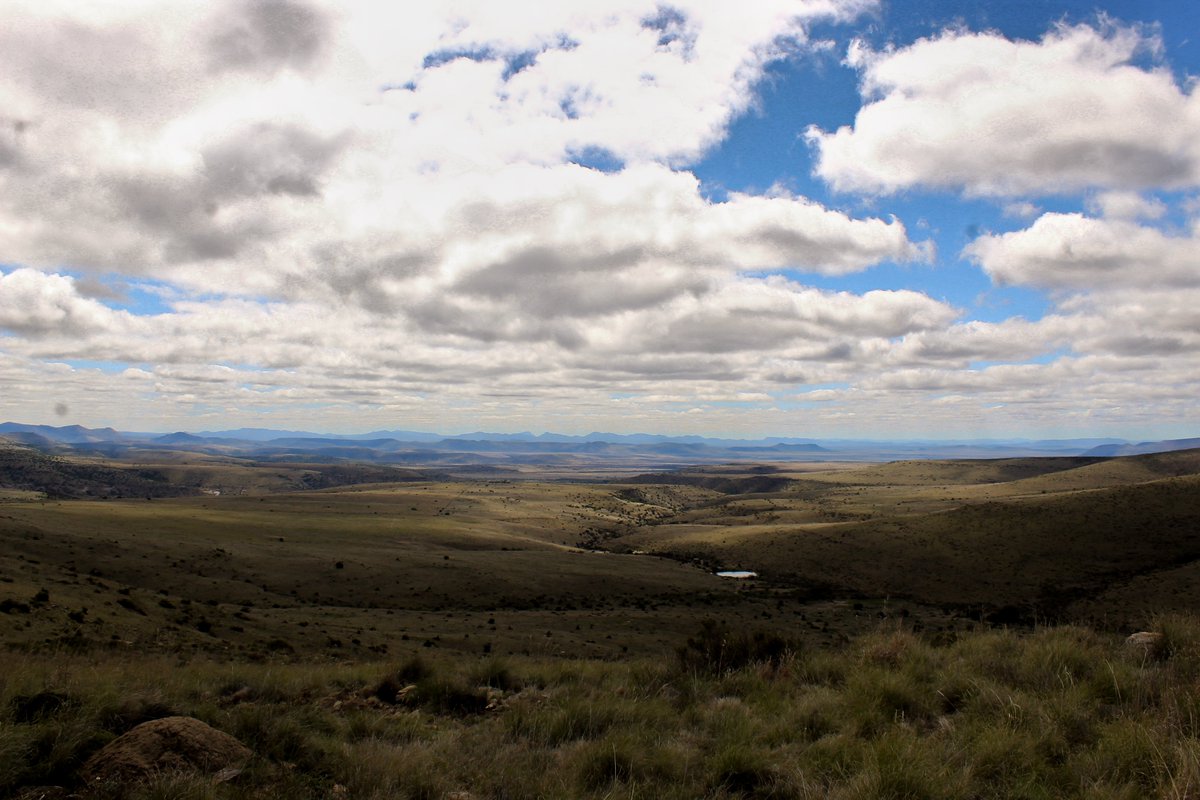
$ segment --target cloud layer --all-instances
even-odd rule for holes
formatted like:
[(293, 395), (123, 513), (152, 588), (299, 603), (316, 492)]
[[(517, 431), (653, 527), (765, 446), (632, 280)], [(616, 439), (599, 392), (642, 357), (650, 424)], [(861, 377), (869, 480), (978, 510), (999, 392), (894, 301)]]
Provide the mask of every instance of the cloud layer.
[[(884, 196), (914, 187), (1002, 198), (1014, 230), (979, 233), (961, 254), (943, 252), (880, 204), (839, 206), (779, 188), (713, 197), (690, 170), (728, 136), (732, 121), (750, 112), (768, 66), (827, 46), (809, 41), (814, 23), (856, 24), (879, 10), (874, 0), (800, 0), (512, 4), (444, 2), (387, 10), (374, 3), (251, 2), (93, 5), (10, 2), (0, 37), (0, 414), (34, 419), (60, 401), (102, 424), (161, 418), (172, 428), (206, 416), (286, 426), (362, 427), (624, 429), (773, 433), (827, 429), (847, 433), (948, 428), (930, 403), (971, 432), (1057, 418), (1069, 403), (1048, 386), (1095, 398), (1093, 415), (1111, 425), (1151, 412), (1129, 412), (1149, 370), (1175, 389), (1197, 381), (1198, 237), (1185, 201), (1150, 193), (1200, 184), (1200, 100), (1163, 67), (1159, 40), (1135, 28), (1060, 26), (1035, 43), (961, 30), (879, 52), (856, 43), (847, 58), (860, 72), (864, 104), (853, 125), (830, 133), (809, 129), (818, 175), (838, 191)], [(921, 286), (933, 271), (980, 270), (995, 284), (1046, 292), (1051, 309), (1039, 319), (971, 320), (971, 311)], [(907, 288), (825, 288), (883, 265), (907, 271)], [(1066, 191), (1079, 199), (1079, 211), (1042, 213), (1034, 199)], [(1151, 400), (1167, 414), (1184, 414), (1196, 401), (1164, 389)]]

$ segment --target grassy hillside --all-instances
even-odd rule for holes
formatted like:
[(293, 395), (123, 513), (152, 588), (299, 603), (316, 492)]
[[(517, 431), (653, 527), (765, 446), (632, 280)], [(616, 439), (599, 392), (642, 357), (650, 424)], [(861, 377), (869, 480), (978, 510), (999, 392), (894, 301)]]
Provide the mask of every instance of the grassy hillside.
[(134, 458), (118, 460), (49, 455), (0, 436), (0, 488), (39, 492), (53, 499), (81, 498), (85, 499), (156, 498), (208, 494), (259, 494), (318, 489), (369, 483), (426, 480), (445, 473), (369, 464), (281, 462), (265, 464), (224, 456), (170, 451), (134, 452)]
[(764, 576), (831, 582), (865, 592), (890, 594), (939, 603), (1024, 606), (1035, 612), (1051, 615), (1063, 613), (1066, 603), (1121, 581), (1185, 564), (1200, 558), (1200, 479), (1189, 477), (1060, 497), (1037, 498), (1022, 502), (987, 502), (946, 512), (850, 524), (762, 537), (734, 550), (740, 562), (752, 563), (757, 551), (771, 553), (763, 568)]
[[(392, 474), (388, 467), (290, 465), (270, 467), (214, 461), (159, 466), (175, 485), (226, 486), (230, 492), (195, 498), (32, 502), (27, 491), (11, 489), (0, 510), (0, 642), (26, 649), (121, 647), (253, 657), (277, 654), (377, 657), (426, 646), (458, 651), (608, 657), (652, 652), (679, 642), (698, 616), (718, 609), (731, 624), (765, 623), (813, 646), (841, 641), (873, 625), (879, 614), (908, 614), (919, 629), (953, 631), (982, 618), (1025, 625), (1039, 619), (1083, 621), (1117, 629), (1140, 625), (1153, 613), (1190, 610), (1200, 603), (1200, 481), (1196, 451), (1123, 459), (1066, 459), (896, 464), (800, 469), (775, 465), (712, 467), (612, 484), (493, 480), (421, 481), (422, 472), (396, 472), (406, 482), (278, 494), (230, 494), (309, 482), (370, 479)], [(711, 575), (718, 566), (757, 570), (760, 580), (736, 583)]]
[[(187, 652), (201, 650), (249, 658), (282, 652), (367, 657), (429, 645), (466, 652), (535, 653), (612, 657), (670, 647), (692, 624), (699, 609), (721, 606), (732, 619), (752, 620), (776, 612), (777, 599), (769, 593), (752, 593), (695, 567), (660, 558), (590, 552), (576, 546), (587, 530), (635, 525), (649, 514), (644, 504), (619, 499), (609, 488), (529, 483), (431, 483), (253, 497), (214, 497), (160, 501), (10, 503), (0, 507), (0, 601), (25, 610), (0, 615), (0, 641), (26, 649), (120, 647)], [(813, 633), (826, 639), (828, 626)], [(834, 612), (817, 608), (815, 618)]]
[[(1040, 458), (970, 459), (927, 461), (899, 461), (863, 467), (853, 470), (853, 482), (857, 485), (898, 485), (923, 486), (944, 484), (957, 485), (1000, 483), (1024, 479), (1076, 469), (1102, 462), (1101, 458), (1057, 457)], [(839, 472), (805, 476), (811, 480), (822, 480), (843, 483), (847, 476)]]
[[(984, 613), (1002, 611), (1009, 622), (1037, 618), (1103, 620), (1112, 625), (1130, 625), (1151, 610), (1188, 610), (1200, 603), (1200, 583), (1190, 564), (1200, 556), (1200, 450), (1117, 459), (1027, 459), (978, 462), (907, 462), (798, 476), (778, 493), (709, 499), (659, 519), (655, 525), (623, 530), (608, 541), (609, 546), (699, 559), (707, 563), (755, 570), (771, 585), (816, 586), (862, 598), (890, 597)], [(1128, 603), (1120, 587), (1136, 584), (1152, 592), (1156, 603)]]
[(78, 459), (66, 459), (45, 455), (35, 450), (0, 438), (0, 487), (41, 493), (54, 498), (83, 497), (97, 498), (124, 497), (169, 497), (194, 494), (196, 489), (173, 482), (169, 476), (153, 468), (119, 467)]
[[(884, 798), (1191, 798), (1200, 793), (1200, 627), (1193, 619), (1163, 619), (1164, 640), (1149, 652), (1079, 628), (1045, 628), (1024, 637), (1005, 631), (976, 632), (936, 646), (895, 625), (884, 627), (837, 650), (793, 651), (716, 625), (701, 629), (681, 654), (625, 662), (437, 657), (365, 664), (265, 664), (189, 662), (130, 656), (87, 658), (0, 655), (0, 792), (30, 797), (134, 798), (455, 798), (775, 798), (857, 800)], [(254, 754), (244, 772), (225, 784), (197, 774), (164, 772), (137, 783), (83, 784), (79, 766), (96, 750), (141, 721), (171, 715), (193, 716), (243, 741)]]

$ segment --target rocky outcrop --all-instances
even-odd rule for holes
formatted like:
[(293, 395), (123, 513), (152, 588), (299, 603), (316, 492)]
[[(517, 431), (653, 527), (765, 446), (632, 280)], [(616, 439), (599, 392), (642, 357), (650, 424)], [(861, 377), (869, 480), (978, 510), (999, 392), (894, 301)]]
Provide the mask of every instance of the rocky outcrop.
[(194, 718), (173, 716), (142, 723), (114, 740), (93, 755), (84, 765), (81, 775), (88, 784), (120, 783), (139, 780), (159, 771), (192, 771), (211, 775), (217, 780), (227, 780), (238, 775), (252, 755), (251, 751), (237, 739)]

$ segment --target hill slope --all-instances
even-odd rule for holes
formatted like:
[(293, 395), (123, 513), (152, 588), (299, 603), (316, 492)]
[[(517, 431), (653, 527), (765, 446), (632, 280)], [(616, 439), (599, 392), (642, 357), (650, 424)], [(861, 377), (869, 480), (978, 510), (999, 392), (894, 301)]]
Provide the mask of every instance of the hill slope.
[(197, 490), (172, 483), (163, 472), (152, 469), (120, 468), (81, 461), (70, 461), (46, 455), (27, 447), (0, 439), (0, 487), (44, 492), (50, 498), (88, 497), (170, 497), (195, 494)]
[[(1181, 610), (1200, 602), (1200, 569), (1190, 566), (1200, 558), (1200, 449), (1115, 459), (1025, 459), (972, 462), (905, 462), (803, 477), (775, 494), (758, 494), (752, 503), (734, 498), (707, 502), (657, 520), (655, 526), (623, 531), (609, 544), (755, 570), (768, 582), (868, 597), (900, 597), (927, 604), (995, 611), (1004, 608), (1028, 619), (1119, 612), (1120, 606), (1083, 603), (1127, 583), (1155, 575), (1172, 583), (1157, 590), (1155, 596), (1172, 598), (1166, 607)], [(698, 482), (675, 477), (662, 483)]]

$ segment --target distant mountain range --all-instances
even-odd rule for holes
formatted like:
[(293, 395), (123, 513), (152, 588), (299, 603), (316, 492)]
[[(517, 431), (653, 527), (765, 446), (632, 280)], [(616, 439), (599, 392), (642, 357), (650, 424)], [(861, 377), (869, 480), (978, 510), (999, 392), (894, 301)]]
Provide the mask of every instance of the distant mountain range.
[(1125, 443), (1111, 443), (1096, 446), (1087, 451), (1084, 455), (1106, 457), (1149, 454), (1154, 453), (1196, 448), (1200, 448), (1200, 438), (1189, 438), (1185, 439), (1149, 442), (1143, 442), (1135, 444)]
[(911, 459), (1047, 456), (1112, 456), (1159, 452), (1200, 446), (1200, 438), (1135, 443), (1113, 438), (1046, 440), (922, 440), (888, 441), (772, 437), (756, 440), (595, 432), (583, 435), (477, 432), (453, 435), (401, 430), (383, 430), (360, 434), (334, 434), (255, 428), (173, 433), (122, 432), (109, 428), (91, 429), (77, 425), (57, 426), (0, 422), (0, 437), (51, 454), (91, 454), (118, 458), (158, 452), (189, 452), (273, 461), (356, 461), (387, 464), (462, 465), (622, 463), (644, 466), (713, 463), (733, 461), (863, 461)]

